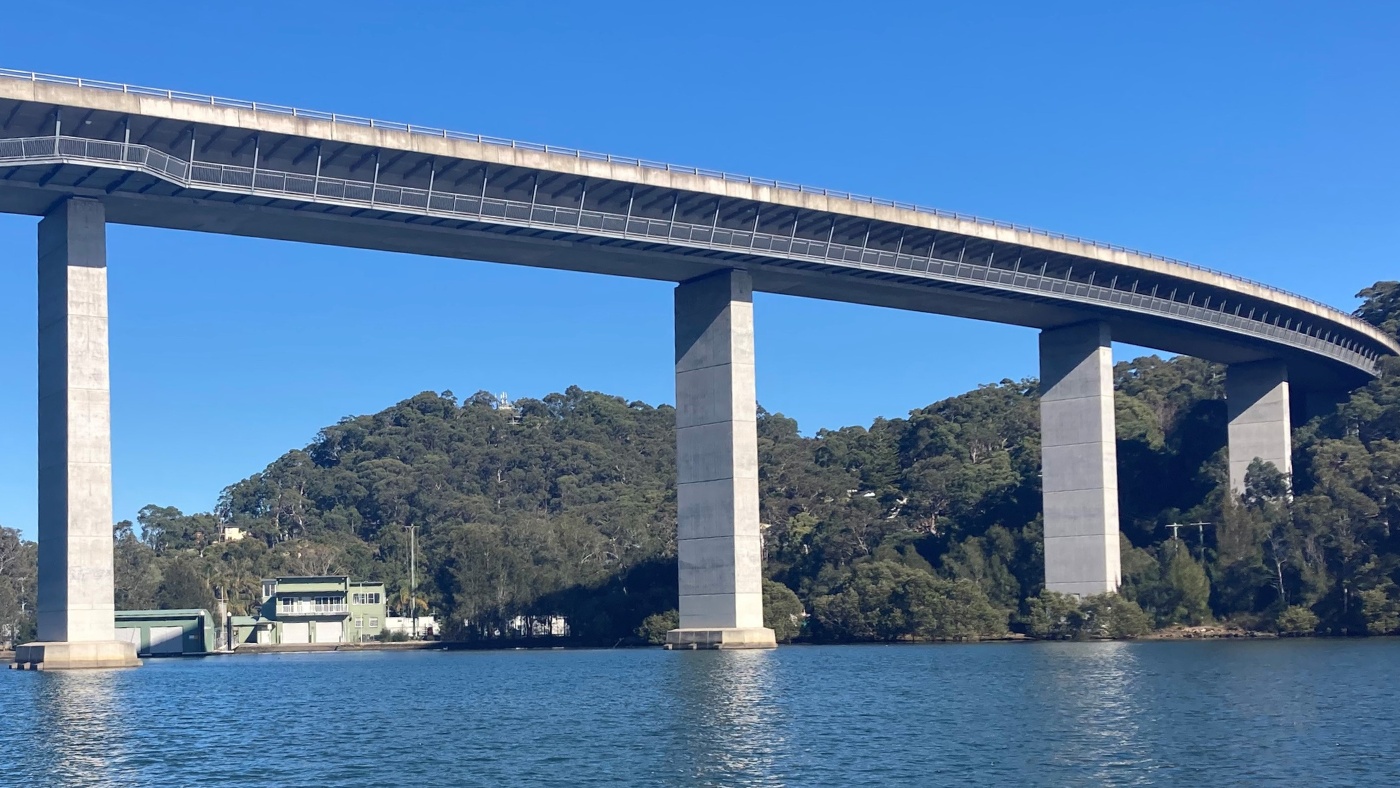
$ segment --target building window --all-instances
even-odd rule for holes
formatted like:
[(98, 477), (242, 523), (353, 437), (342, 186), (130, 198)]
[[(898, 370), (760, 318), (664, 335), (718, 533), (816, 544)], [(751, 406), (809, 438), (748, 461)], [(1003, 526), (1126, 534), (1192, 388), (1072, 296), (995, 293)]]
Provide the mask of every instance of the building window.
[(364, 617), (357, 617), (355, 620), (355, 627), (359, 629), (364, 629)]
[(369, 620), (369, 628), (374, 629), (372, 628), (377, 628), (379, 623), (377, 617), (370, 617)]

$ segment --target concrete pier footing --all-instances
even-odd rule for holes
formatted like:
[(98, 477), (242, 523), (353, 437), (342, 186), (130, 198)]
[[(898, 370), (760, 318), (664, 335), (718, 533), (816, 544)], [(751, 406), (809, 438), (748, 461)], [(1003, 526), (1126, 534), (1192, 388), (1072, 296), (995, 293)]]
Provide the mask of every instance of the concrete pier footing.
[(143, 663), (137, 658), (134, 644), (122, 641), (106, 640), (107, 641), (59, 642), (55, 643), (37, 642), (22, 645), (16, 648), (10, 669), (27, 670), (83, 669), (104, 668), (137, 667)]
[(63, 201), (40, 221), (38, 234), (39, 458), (38, 479), (39, 584), (37, 591), (38, 642), (17, 647), (13, 667), (45, 669), (139, 666), (134, 645), (115, 640), (107, 293), (104, 206), (97, 200), (74, 198)]
[(1040, 334), (1042, 449), (1042, 473), (1044, 508), (1044, 555), (1046, 587), (1049, 591), (1086, 596), (1116, 591), (1120, 581), (1119, 526), (1111, 340), (1108, 325), (1098, 321), (1045, 330)]
[(1291, 425), (1290, 390), (1286, 366), (1282, 361), (1266, 360), (1255, 362), (1231, 365), (1226, 374), (1226, 392), (1228, 423), (1228, 446), (1231, 489), (1237, 496), (1245, 491), (1245, 479), (1250, 464), (1256, 459), (1271, 463), (1286, 476), (1291, 476)]
[(667, 648), (773, 648), (776, 644), (773, 630), (763, 627), (761, 553), (759, 518), (752, 282), (746, 271), (727, 270), (679, 284), (675, 292), (679, 606), (680, 626), (667, 634)]

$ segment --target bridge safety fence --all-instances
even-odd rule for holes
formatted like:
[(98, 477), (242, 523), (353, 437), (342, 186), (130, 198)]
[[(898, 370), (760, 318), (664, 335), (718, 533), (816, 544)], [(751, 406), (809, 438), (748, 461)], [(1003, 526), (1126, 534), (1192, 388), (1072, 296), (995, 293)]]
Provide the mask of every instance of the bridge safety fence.
[(923, 213), (957, 221), (1016, 231), (1160, 261), (1212, 274), (1306, 301), (1320, 307), (1331, 309), (1328, 305), (1307, 297), (1286, 293), (1266, 284), (1224, 271), (1165, 256), (1086, 238), (958, 212), (777, 180), (738, 175), (721, 171), (542, 144), (350, 115), (187, 92), (145, 87), (115, 82), (0, 68), (0, 78), (113, 92), (275, 115), (310, 119), (509, 148), (715, 179), (723, 181), (799, 192)]
[(189, 162), (143, 145), (61, 136), (0, 140), (0, 162), (17, 161), (36, 163), (75, 161), (111, 164), (142, 171), (183, 186), (362, 207), (607, 235), (622, 238), (643, 238), (682, 245), (725, 249), (963, 283), (982, 284), (1016, 292), (1074, 298), (1221, 327), (1242, 334), (1267, 338), (1324, 355), (1373, 372), (1377, 355), (1353, 343), (1340, 344), (1302, 330), (1219, 309), (1027, 271), (1012, 270), (939, 257), (936, 249), (923, 256), (877, 250), (839, 243), (672, 220), (663, 220), (513, 200), (197, 161)]

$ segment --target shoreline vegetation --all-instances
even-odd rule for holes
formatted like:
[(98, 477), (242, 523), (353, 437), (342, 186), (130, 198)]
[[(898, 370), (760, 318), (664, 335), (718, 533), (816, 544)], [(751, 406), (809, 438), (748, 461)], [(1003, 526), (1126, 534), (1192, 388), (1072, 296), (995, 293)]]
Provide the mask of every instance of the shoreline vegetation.
[[(1118, 593), (1081, 600), (1043, 592), (1038, 381), (1005, 379), (891, 419), (803, 436), (794, 420), (760, 408), (757, 426), (765, 617), (781, 642), (879, 642), (1014, 639), (1179, 639), (1400, 634), (1400, 358), (1382, 359), (1380, 377), (1331, 407), (1294, 422), (1292, 479), (1261, 462), (1250, 467), (1243, 496), (1228, 491), (1223, 366), (1191, 358), (1146, 356), (1114, 365), (1122, 578)], [(191, 514), (157, 504), (114, 526), (117, 609), (216, 608), (219, 593), (236, 616), (257, 610), (264, 576), (340, 574), (386, 583), (390, 615), (434, 614), (449, 641), (504, 647), (562, 617), (578, 644), (654, 643), (677, 623), (674, 409), (569, 387), (565, 392), (512, 402), (483, 391), (461, 400), (450, 391), (421, 393), (375, 414), (346, 417), (222, 492), (214, 511)], [(37, 549), (14, 529), (0, 527), (0, 644), (32, 640)], [(1361, 291), (1357, 317), (1400, 337), (1400, 282), (1380, 282)], [(417, 528), (418, 588), (409, 589), (409, 525)]]

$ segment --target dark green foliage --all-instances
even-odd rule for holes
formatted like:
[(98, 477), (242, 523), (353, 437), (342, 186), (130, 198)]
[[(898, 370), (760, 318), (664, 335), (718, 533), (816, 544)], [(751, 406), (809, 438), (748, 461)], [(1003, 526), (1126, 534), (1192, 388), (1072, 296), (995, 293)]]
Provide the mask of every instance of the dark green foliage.
[(1306, 607), (1300, 605), (1286, 608), (1278, 616), (1276, 626), (1279, 634), (1292, 636), (1312, 634), (1316, 629), (1319, 621), (1318, 616)]
[(1400, 337), (1400, 281), (1382, 281), (1360, 291), (1356, 297), (1363, 299), (1363, 304), (1355, 312), (1356, 316), (1372, 324), (1393, 336)]
[(636, 634), (648, 643), (655, 645), (665, 644), (667, 632), (679, 628), (679, 610), (672, 609), (648, 616), (636, 630)]
[(1083, 617), (1082, 630), (1088, 637), (1104, 637), (1114, 639), (1129, 639), (1148, 634), (1153, 628), (1152, 621), (1137, 603), (1118, 594), (1103, 594), (1086, 598), (1082, 603)]
[(1027, 600), (1025, 612), (1019, 619), (1020, 628), (1031, 637), (1049, 640), (1090, 639), (1130, 639), (1149, 633), (1153, 627), (1153, 621), (1135, 601), (1118, 594), (1102, 594), (1081, 600), (1069, 595), (1043, 591), (1038, 596)]
[(23, 541), (16, 529), (0, 527), (0, 648), (31, 641), (35, 636), (35, 611), (37, 580), (37, 551), (35, 543)]
[(812, 602), (814, 616), (822, 637), (830, 640), (892, 641), (906, 639), (974, 639), (1004, 635), (1006, 630), (1006, 613), (992, 606), (977, 585), (968, 580), (945, 580), (929, 573), (889, 561), (860, 562), (835, 578), (829, 592), (816, 596)]
[(200, 609), (213, 610), (216, 606), (213, 594), (208, 584), (200, 574), (198, 567), (193, 560), (184, 559), (171, 562), (165, 569), (161, 583), (155, 595), (156, 609)]
[(797, 595), (788, 588), (780, 583), (764, 579), (763, 586), (764, 625), (774, 631), (776, 639), (781, 643), (790, 642), (801, 634), (806, 619), (806, 611)]
[(1034, 638), (1050, 640), (1062, 640), (1075, 638), (1083, 631), (1084, 615), (1078, 600), (1074, 596), (1048, 591), (1041, 591), (1038, 595), (1027, 600), (1025, 613), (1020, 617), (1019, 624), (1024, 633)]

